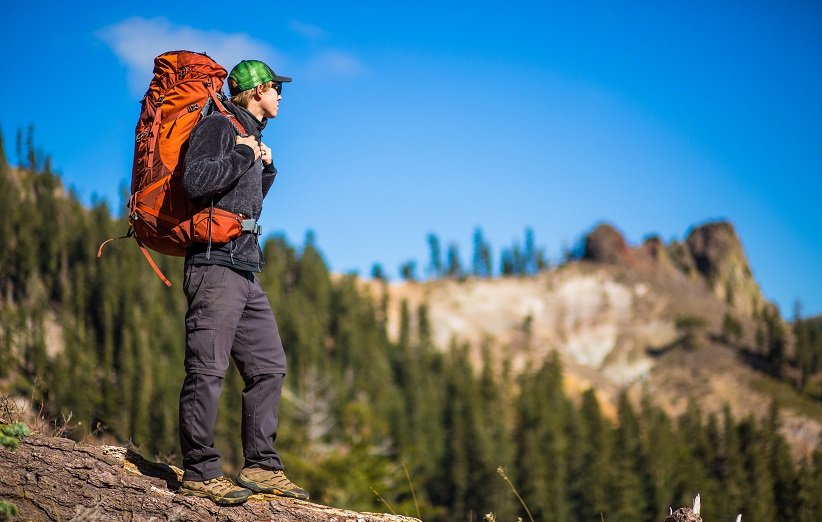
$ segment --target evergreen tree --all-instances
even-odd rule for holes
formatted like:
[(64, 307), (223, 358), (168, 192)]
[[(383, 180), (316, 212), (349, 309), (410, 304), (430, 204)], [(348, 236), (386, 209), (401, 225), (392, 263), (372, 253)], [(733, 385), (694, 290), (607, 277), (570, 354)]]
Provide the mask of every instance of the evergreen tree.
[(16, 166), (19, 170), (24, 168), (23, 159), (23, 133), (22, 128), (18, 128), (16, 132), (15, 149), (17, 160)]
[(447, 275), (451, 278), (456, 278), (458, 279), (463, 277), (463, 270), (459, 255), (458, 246), (454, 243), (450, 243), (448, 247), (447, 256)]
[(745, 509), (747, 500), (746, 494), (747, 486), (747, 478), (745, 468), (745, 463), (735, 421), (728, 406), (724, 406), (723, 415), (723, 434), (721, 438), (721, 443), (714, 462), (714, 474), (719, 480), (724, 496), (724, 500), (719, 506), (717, 514), (719, 518), (730, 520)]
[(676, 504), (674, 488), (677, 480), (674, 474), (677, 459), (679, 442), (670, 419), (661, 409), (651, 404), (651, 398), (645, 394), (642, 399), (642, 416), (644, 420), (645, 444), (647, 459), (647, 466), (652, 482), (652, 489), (647, 500), (654, 509), (654, 515), (650, 520), (661, 520), (668, 515), (668, 507)]
[(376, 280), (386, 282), (388, 279), (387, 275), (384, 270), (381, 264), (376, 263), (372, 266), (371, 273), (371, 277)]
[[(5, 299), (9, 296), (13, 262), (18, 249), (16, 244), (17, 236), (17, 212), (11, 210), (0, 222), (0, 236), (6, 239), (6, 246), (0, 250), (0, 295)], [(7, 209), (18, 209), (20, 205), (20, 196), (16, 184), (12, 178), (12, 173), (3, 151), (2, 135), (0, 135), (0, 208)]]
[(440, 245), (438, 237), (434, 234), (430, 233), (427, 238), (430, 256), (430, 263), (428, 269), (428, 273), (430, 277), (435, 278), (439, 277), (443, 275), (443, 268)]
[(538, 271), (538, 261), (537, 263), (538, 252), (535, 243), (533, 230), (530, 227), (525, 230), (525, 246), (523, 255), (522, 270), (522, 275), (532, 275)]
[(416, 281), (416, 262), (412, 260), (408, 260), (400, 265), (399, 271), (402, 278), (406, 281)]
[(801, 318), (801, 305), (798, 301), (795, 305), (793, 327), (794, 349), (795, 359), (797, 368), (795, 389), (800, 392), (804, 391), (810, 377), (819, 370), (819, 354), (816, 346), (818, 334), (818, 329), (812, 321), (806, 321)]
[(772, 476), (774, 504), (776, 511), (776, 520), (798, 520), (800, 511), (801, 503), (799, 496), (799, 477), (794, 465), (788, 445), (780, 434), (779, 408), (777, 402), (773, 401), (765, 418), (761, 430), (761, 435), (763, 446), (763, 450), (766, 454), (768, 468), (765, 473)]
[(537, 257), (536, 261), (537, 265), (537, 271), (541, 271), (545, 270), (549, 268), (549, 261), (545, 252), (544, 248), (539, 248), (537, 252)]
[(465, 359), (464, 349), (458, 349), (456, 342), (452, 338), (446, 376), (446, 393), (449, 398), (444, 414), (445, 429), (449, 435), (448, 442), (441, 465), (447, 472), (445, 479), (448, 489), (435, 494), (435, 500), (448, 506), (450, 512), (462, 518), (468, 516), (469, 510), (475, 509), (472, 500), (472, 459), (475, 455), (474, 435), (471, 431), (473, 419), (479, 409), (476, 402), (477, 397), (470, 397), (465, 393), (470, 386), (471, 375)]
[(810, 459), (802, 464), (800, 476), (800, 487), (799, 494), (801, 505), (799, 517), (799, 522), (816, 522), (822, 518), (822, 451), (816, 450)]
[(771, 366), (772, 371), (776, 377), (781, 377), (786, 359), (786, 337), (779, 313), (775, 306), (767, 306), (762, 313), (762, 339), (765, 346), (766, 353), (766, 357)]
[(513, 255), (511, 251), (507, 250), (503, 250), (501, 254), (500, 267), (500, 271), (503, 276), (513, 275), (515, 272), (515, 265)]
[(519, 507), (516, 500), (506, 488), (500, 487), (500, 480), (495, 470), (500, 466), (510, 470), (514, 462), (514, 448), (509, 427), (511, 414), (507, 409), (511, 399), (506, 392), (506, 383), (495, 376), (491, 357), (491, 348), (487, 342), (482, 345), (482, 367), (479, 382), (479, 390), (483, 423), (489, 436), (482, 464), (484, 477), (479, 479), (485, 483), (486, 506), (492, 509), (500, 520), (514, 520)]
[(583, 393), (579, 414), (573, 427), (572, 439), (576, 441), (573, 447), (571, 470), (571, 494), (574, 518), (578, 520), (593, 520), (603, 515), (607, 521), (611, 519), (613, 502), (608, 496), (612, 472), (611, 466), (613, 447), (612, 433), (606, 421), (602, 416), (596, 394), (591, 388)]
[(655, 514), (650, 502), (653, 497), (653, 489), (652, 478), (648, 471), (647, 460), (642, 444), (639, 420), (626, 394), (620, 394), (618, 405), (618, 423), (615, 434), (614, 465), (614, 477), (610, 485), (611, 491), (610, 496), (614, 503), (614, 511), (608, 520), (623, 521), (653, 520)]
[(493, 274), (493, 270), (491, 258), (491, 247), (484, 238), (481, 228), (477, 227), (474, 232), (473, 239), (473, 246), (474, 250), (473, 255), (472, 272), (475, 277), (491, 277)]
[(521, 380), (521, 391), (517, 399), (517, 418), (514, 436), (516, 443), (517, 461), (521, 465), (516, 476), (520, 490), (535, 519), (559, 522), (572, 519), (572, 506), (570, 500), (569, 482), (582, 477), (575, 476), (576, 469), (571, 469), (571, 441), (568, 424), (571, 418), (571, 407), (563, 392), (562, 368), (558, 355), (554, 352), (537, 373), (524, 375)]
[(703, 414), (695, 400), (689, 399), (685, 412), (678, 418), (677, 449), (676, 459), (673, 465), (675, 481), (673, 488), (674, 496), (673, 505), (688, 505), (698, 491), (702, 495), (704, 512), (712, 517), (715, 509), (714, 505), (721, 497), (720, 489), (717, 481), (711, 473), (710, 467), (715, 460), (717, 448), (712, 447), (703, 422)]
[(520, 246), (516, 241), (511, 249), (511, 260), (513, 267), (513, 274), (521, 276), (526, 275), (526, 258), (523, 251)]
[(738, 424), (738, 430), (747, 479), (746, 504), (742, 512), (744, 520), (756, 522), (764, 522), (776, 519), (776, 511), (773, 478), (769, 472), (768, 453), (761, 436), (753, 419), (747, 418)]

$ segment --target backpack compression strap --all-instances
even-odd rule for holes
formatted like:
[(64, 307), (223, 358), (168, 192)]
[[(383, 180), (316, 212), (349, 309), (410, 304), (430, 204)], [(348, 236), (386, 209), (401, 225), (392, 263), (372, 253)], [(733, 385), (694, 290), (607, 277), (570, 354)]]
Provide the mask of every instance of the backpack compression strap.
[[(151, 257), (150, 254), (144, 246), (134, 238), (143, 255), (156, 274), (164, 283), (168, 287), (172, 286), (172, 283), (167, 279), (158, 266)], [(133, 228), (129, 227), (128, 233), (125, 235), (120, 237), (108, 239), (102, 243), (98, 249), (97, 258), (102, 257), (102, 251), (105, 245), (110, 242), (119, 239), (124, 239), (135, 236)]]
[(172, 284), (165, 276), (154, 261), (145, 247), (138, 241), (137, 242), (140, 250), (149, 264), (156, 274), (164, 283), (168, 287), (172, 286)]

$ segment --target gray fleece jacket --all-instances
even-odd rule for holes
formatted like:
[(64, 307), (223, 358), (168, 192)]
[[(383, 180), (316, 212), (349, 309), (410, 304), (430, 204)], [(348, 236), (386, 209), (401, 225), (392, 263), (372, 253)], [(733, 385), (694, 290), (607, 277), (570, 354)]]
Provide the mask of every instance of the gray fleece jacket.
[[(250, 146), (236, 144), (237, 131), (228, 118), (218, 112), (214, 112), (201, 120), (192, 131), (184, 162), (183, 185), (186, 195), (206, 206), (213, 200), (213, 206), (259, 220), (263, 201), (275, 178), (277, 171), (273, 164), (264, 166), (261, 159), (256, 159)], [(261, 271), (262, 257), (257, 236), (247, 233), (227, 243), (213, 243), (209, 254), (207, 244), (196, 244), (188, 249), (185, 263), (194, 265), (215, 264), (256, 272)], [(245, 109), (225, 100), (225, 106), (239, 121), (248, 135), (253, 135), (260, 143), (267, 120), (260, 121)]]

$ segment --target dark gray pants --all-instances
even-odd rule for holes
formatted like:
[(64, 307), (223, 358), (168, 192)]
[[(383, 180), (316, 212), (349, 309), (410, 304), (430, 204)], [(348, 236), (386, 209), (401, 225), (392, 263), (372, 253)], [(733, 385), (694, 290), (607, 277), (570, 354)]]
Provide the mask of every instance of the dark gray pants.
[(184, 290), (189, 304), (185, 323), (186, 331), (185, 379), (181, 390), (179, 414), (180, 438), (183, 456), (184, 480), (208, 480), (222, 475), (219, 452), (214, 446), (213, 435), (223, 379), (231, 356), (240, 372), (244, 382), (242, 413), (242, 440), (246, 467), (258, 465), (282, 470), (283, 465), (274, 447), (277, 427), (280, 396), (285, 372), (285, 355), (275, 319), (269, 302), (253, 273), (217, 265), (185, 266)]

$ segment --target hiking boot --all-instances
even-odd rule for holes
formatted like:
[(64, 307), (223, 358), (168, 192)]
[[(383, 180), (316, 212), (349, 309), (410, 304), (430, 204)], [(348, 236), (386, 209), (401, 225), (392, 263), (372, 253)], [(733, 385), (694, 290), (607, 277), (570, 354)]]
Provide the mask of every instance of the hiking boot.
[(244, 503), (252, 493), (250, 490), (236, 485), (228, 477), (222, 476), (210, 480), (202, 481), (184, 480), (178, 491), (181, 495), (209, 498), (219, 505), (225, 506), (238, 505)]
[(237, 478), (237, 483), (257, 493), (267, 493), (292, 498), (307, 500), (309, 499), (309, 493), (291, 482), (286, 476), (283, 470), (277, 470), (258, 467), (251, 467), (242, 469)]

